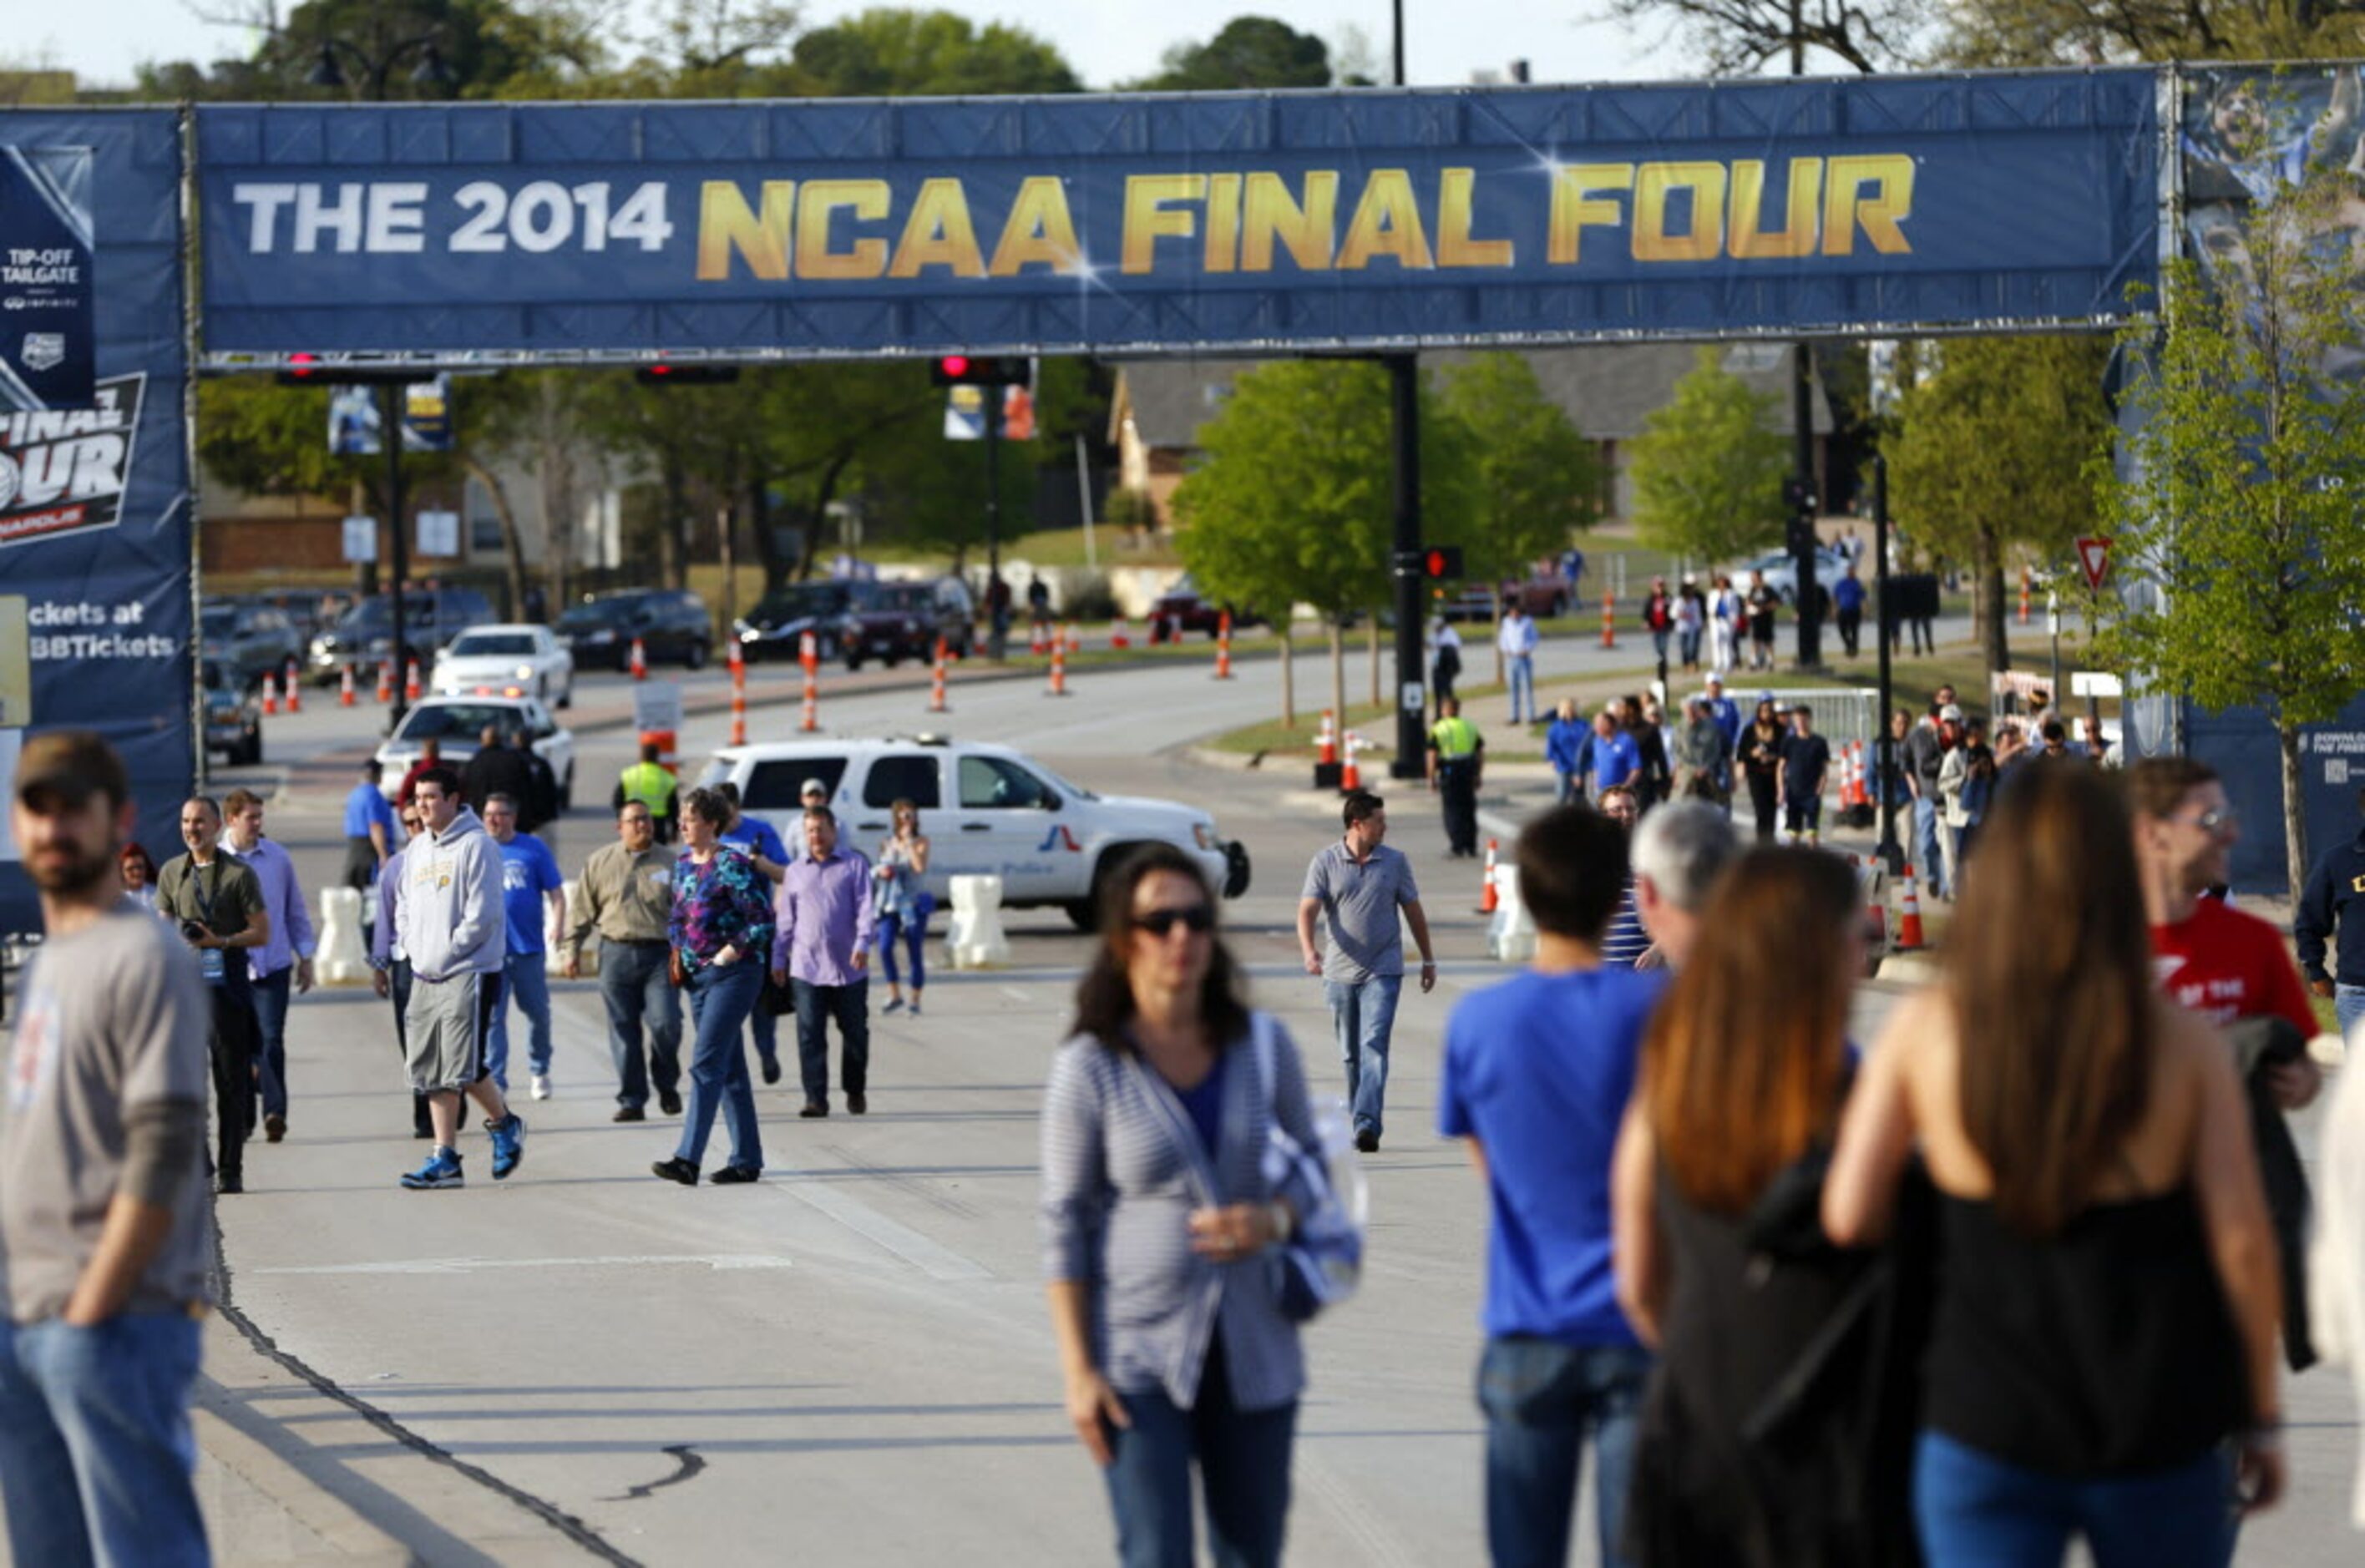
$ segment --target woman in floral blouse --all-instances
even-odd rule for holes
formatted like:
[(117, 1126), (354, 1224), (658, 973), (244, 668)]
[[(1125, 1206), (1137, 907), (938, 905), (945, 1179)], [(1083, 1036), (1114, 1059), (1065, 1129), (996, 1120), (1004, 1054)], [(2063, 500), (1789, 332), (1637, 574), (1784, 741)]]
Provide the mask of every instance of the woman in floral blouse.
[(669, 932), (676, 981), (688, 991), (696, 1032), (689, 1070), (689, 1092), (680, 1140), (674, 1157), (653, 1165), (655, 1175), (695, 1186), (718, 1106), (725, 1114), (732, 1144), (731, 1159), (711, 1178), (715, 1184), (753, 1182), (762, 1170), (762, 1152), (752, 1084), (742, 1044), (742, 1028), (757, 1001), (774, 934), (770, 884), (745, 854), (719, 841), (729, 818), (728, 805), (715, 790), (693, 790), (684, 801), (680, 827), (684, 847), (676, 864)]

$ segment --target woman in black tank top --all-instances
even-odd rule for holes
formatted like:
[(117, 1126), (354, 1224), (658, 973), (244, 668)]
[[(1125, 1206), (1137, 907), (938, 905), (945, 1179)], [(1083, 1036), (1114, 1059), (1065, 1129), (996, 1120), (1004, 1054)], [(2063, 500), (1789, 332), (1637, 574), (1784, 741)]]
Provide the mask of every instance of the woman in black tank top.
[[(1931, 1564), (2057, 1564), (2073, 1537), (2084, 1537), (2099, 1568), (2220, 1568), (2231, 1560), (2240, 1512), (2268, 1506), (2281, 1488), (2274, 1338), (2281, 1307), (2275, 1253), (2229, 1047), (2155, 991), (2127, 812), (2113, 784), (2091, 769), (2035, 763), (1992, 813), (1949, 934), (1943, 987), (1900, 1005), (1851, 1099), (1822, 1203), (1826, 1228), (1840, 1241), (1879, 1238), (1917, 1137), (1938, 1191), (1936, 1302), (1927, 1347), (1912, 1498), (1920, 1545)], [(2043, 996), (1999, 1026), (1976, 998)]]

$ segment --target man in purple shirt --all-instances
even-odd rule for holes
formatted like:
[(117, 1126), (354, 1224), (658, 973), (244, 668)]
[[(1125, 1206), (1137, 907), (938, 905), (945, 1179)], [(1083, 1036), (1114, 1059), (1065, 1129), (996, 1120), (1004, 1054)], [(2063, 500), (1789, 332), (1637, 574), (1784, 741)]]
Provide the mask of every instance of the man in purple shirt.
[(225, 797), (226, 830), (224, 846), (252, 869), (260, 883), (270, 921), (269, 941), (246, 954), (261, 1047), (258, 1058), (263, 1127), (268, 1143), (281, 1142), (286, 1128), (286, 1027), (292, 980), (298, 994), (312, 989), (316, 937), (292, 861), (283, 847), (263, 836), (263, 801), (252, 791), (240, 787)]
[(837, 821), (826, 807), (808, 810), (802, 825), (806, 852), (790, 864), (778, 893), (772, 972), (775, 983), (790, 986), (794, 1002), (805, 1103), (800, 1114), (810, 1119), (829, 1114), (825, 1020), (835, 1018), (842, 1040), (842, 1074), (849, 1114), (860, 1115), (867, 1112), (868, 1018), (868, 960), (875, 926), (869, 861), (858, 850), (839, 847)]

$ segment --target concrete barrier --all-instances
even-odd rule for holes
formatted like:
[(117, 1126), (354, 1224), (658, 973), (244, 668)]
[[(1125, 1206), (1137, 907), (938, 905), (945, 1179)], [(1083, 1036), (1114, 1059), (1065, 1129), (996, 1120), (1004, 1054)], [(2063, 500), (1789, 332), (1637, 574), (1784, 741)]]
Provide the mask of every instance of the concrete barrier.
[(1001, 922), (1003, 879), (990, 876), (962, 876), (950, 879), (949, 888), (952, 912), (945, 944), (951, 969), (958, 970), (1003, 967), (1011, 962), (1010, 947)]
[(372, 978), (361, 918), (363, 894), (350, 888), (339, 886), (321, 889), (319, 895), (320, 915), (315, 962), (315, 982), (325, 986), (368, 985)]

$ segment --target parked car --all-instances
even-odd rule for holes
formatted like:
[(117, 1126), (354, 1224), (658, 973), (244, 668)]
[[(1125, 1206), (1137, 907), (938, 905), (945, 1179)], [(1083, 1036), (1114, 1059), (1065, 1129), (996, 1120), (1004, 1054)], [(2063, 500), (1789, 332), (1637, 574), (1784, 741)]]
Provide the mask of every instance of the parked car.
[(1219, 633), (1223, 610), (1230, 609), (1235, 628), (1261, 620), (1253, 612), (1205, 599), (1187, 573), (1154, 601), (1150, 612), (1150, 640), (1155, 644), (1191, 631), (1201, 631), (1212, 638)]
[(437, 658), (431, 685), (438, 694), (531, 696), (561, 709), (572, 706), (574, 656), (548, 627), (525, 623), (498, 623), (469, 628), (454, 639)]
[(220, 753), (228, 766), (254, 766), (263, 760), (260, 700), (252, 685), (235, 678), (228, 666), (218, 659), (201, 659), (205, 746), (208, 754)]
[(855, 612), (858, 590), (876, 586), (846, 578), (790, 584), (768, 593), (757, 604), (734, 622), (733, 631), (746, 663), (798, 658), (802, 636), (808, 632), (815, 635), (817, 657), (829, 660), (843, 656), (847, 617)]
[(200, 608), (200, 657), (221, 664), (228, 675), (243, 686), (259, 687), (266, 675), (284, 677), (289, 664), (301, 662), (304, 651), (301, 636), (289, 618), (277, 609), (210, 599)]
[[(387, 596), (377, 595), (364, 599), (331, 628), (313, 638), (307, 665), (308, 677), (319, 684), (334, 684), (347, 664), (366, 677), (382, 661), (394, 656)], [(407, 591), (403, 596), (403, 629), (406, 655), (420, 658), (423, 669), (438, 651), (465, 629), (495, 620), (490, 604), (480, 590), (458, 587)]]
[(418, 759), (426, 739), (436, 739), (442, 761), (458, 769), (476, 753), (483, 728), (490, 722), (505, 733), (514, 727), (525, 730), (532, 748), (546, 760), (557, 782), (559, 811), (570, 809), (576, 765), (574, 736), (559, 725), (543, 702), (532, 697), (438, 697), (425, 699), (407, 711), (401, 723), (375, 751), (381, 768), (380, 789), (389, 801), (396, 799), (402, 778)]
[(947, 577), (931, 581), (854, 582), (850, 606), (838, 629), (837, 644), (849, 669), (858, 670), (867, 658), (879, 657), (891, 668), (903, 659), (933, 660), (936, 643), (942, 638), (951, 657), (969, 657), (974, 635), (974, 603), (966, 586), (958, 577)]
[(1250, 865), (1245, 846), (1220, 837), (1213, 816), (1197, 807), (1155, 799), (1101, 796), (1006, 746), (924, 737), (773, 743), (725, 748), (709, 764), (701, 783), (735, 782), (745, 809), (788, 834), (795, 827), (803, 779), (817, 777), (828, 789), (844, 830), (867, 853), (890, 828), (890, 804), (908, 798), (921, 810), (934, 846), (925, 883), (942, 903), (949, 903), (949, 879), (968, 875), (998, 875), (1009, 907), (1059, 907), (1080, 929), (1092, 930), (1102, 883), (1132, 847), (1152, 841), (1171, 844), (1195, 857), (1226, 899), (1240, 897), (1250, 885)]
[[(1786, 605), (1795, 601), (1797, 587), (1796, 563), (1787, 549), (1764, 554), (1732, 569), (1734, 585), (1745, 592), (1750, 574), (1761, 575), (1778, 595)], [(1816, 579), (1819, 588), (1827, 592), (1844, 574), (1850, 562), (1846, 552), (1833, 545), (1819, 545), (1817, 551)]]
[(713, 624), (706, 604), (695, 592), (666, 589), (625, 589), (595, 595), (564, 611), (555, 625), (556, 633), (567, 645), (577, 667), (630, 668), (632, 643), (638, 637), (649, 665), (678, 661), (691, 671), (704, 667), (712, 652)]

